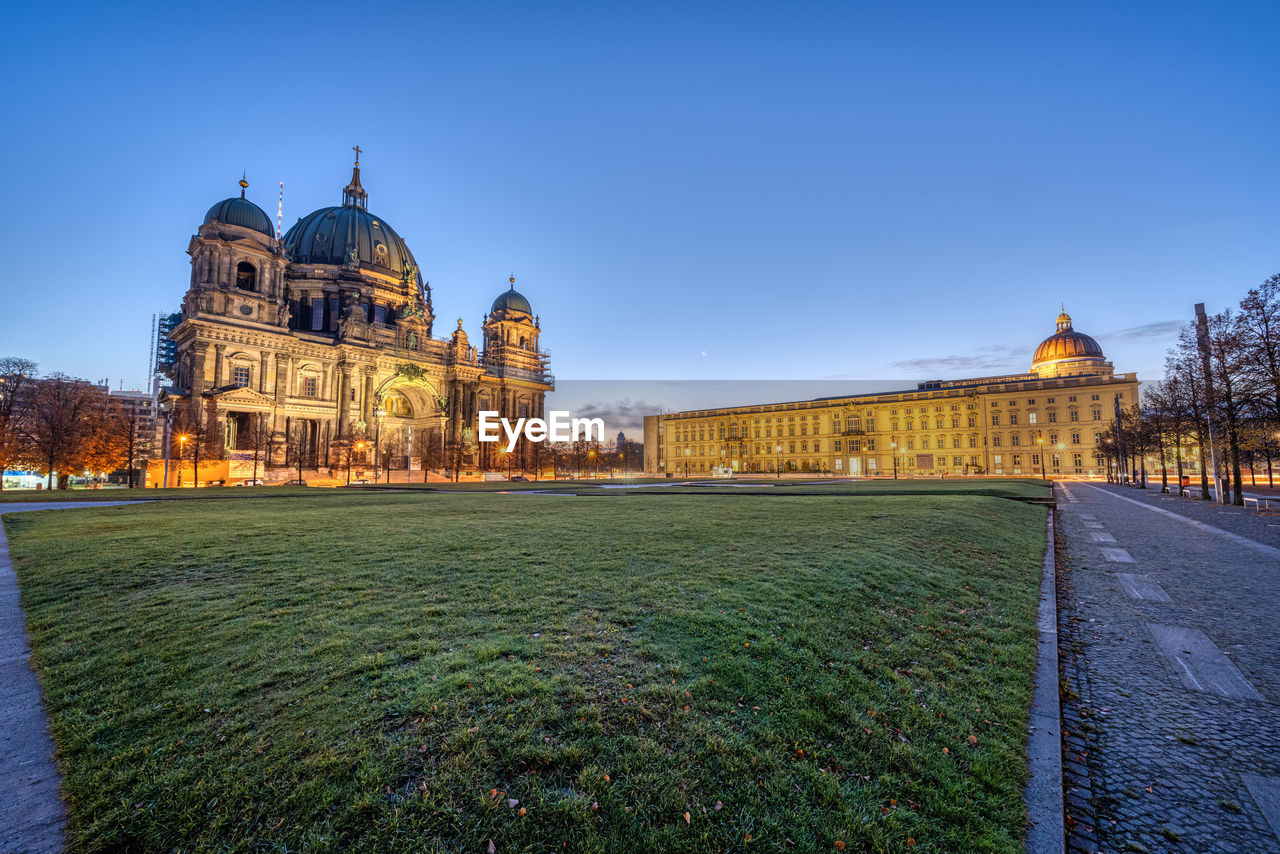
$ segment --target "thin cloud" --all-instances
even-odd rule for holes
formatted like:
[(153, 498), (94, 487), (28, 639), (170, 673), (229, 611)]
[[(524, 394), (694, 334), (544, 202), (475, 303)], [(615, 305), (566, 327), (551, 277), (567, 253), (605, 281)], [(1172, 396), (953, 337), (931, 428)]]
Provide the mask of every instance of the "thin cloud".
[(1106, 340), (1122, 339), (1126, 342), (1143, 342), (1160, 339), (1169, 339), (1176, 336), (1179, 330), (1186, 325), (1184, 321), (1168, 320), (1147, 323), (1108, 333), (1096, 337)]
[(914, 374), (952, 378), (967, 374), (988, 371), (1005, 371), (1028, 360), (1027, 348), (1008, 345), (995, 345), (978, 349), (967, 354), (913, 359), (889, 363), (890, 368)]

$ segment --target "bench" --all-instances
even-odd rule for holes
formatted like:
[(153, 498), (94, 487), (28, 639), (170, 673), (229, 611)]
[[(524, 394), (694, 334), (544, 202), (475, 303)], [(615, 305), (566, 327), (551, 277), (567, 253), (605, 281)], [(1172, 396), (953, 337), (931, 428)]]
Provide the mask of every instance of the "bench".
[(1199, 488), (1187, 487), (1182, 487), (1180, 493), (1182, 497), (1190, 499), (1199, 499), (1202, 497), (1202, 493)]
[(1254, 509), (1259, 511), (1269, 508), (1269, 500), (1265, 498), (1262, 499), (1249, 497), (1245, 497), (1243, 500), (1244, 505), (1247, 509), (1252, 503)]

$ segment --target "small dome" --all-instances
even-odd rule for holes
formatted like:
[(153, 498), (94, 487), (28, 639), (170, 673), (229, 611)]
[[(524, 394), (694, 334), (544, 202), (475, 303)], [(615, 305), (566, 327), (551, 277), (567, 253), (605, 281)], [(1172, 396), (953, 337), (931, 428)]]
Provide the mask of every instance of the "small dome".
[(1100, 345), (1090, 336), (1073, 330), (1070, 317), (1064, 310), (1059, 316), (1057, 322), (1057, 331), (1038, 346), (1035, 352), (1031, 368), (1034, 372), (1038, 367), (1047, 363), (1071, 360), (1100, 360), (1104, 358)]
[(271, 237), (276, 235), (270, 218), (260, 207), (244, 198), (244, 189), (248, 184), (242, 178), (242, 196), (226, 199), (212, 206), (206, 214), (204, 224), (215, 222), (243, 227), (257, 231)]
[(517, 311), (530, 315), (534, 314), (528, 299), (514, 289), (514, 277), (509, 280), (511, 288), (501, 294), (494, 300), (490, 312), (492, 314), (502, 311)]

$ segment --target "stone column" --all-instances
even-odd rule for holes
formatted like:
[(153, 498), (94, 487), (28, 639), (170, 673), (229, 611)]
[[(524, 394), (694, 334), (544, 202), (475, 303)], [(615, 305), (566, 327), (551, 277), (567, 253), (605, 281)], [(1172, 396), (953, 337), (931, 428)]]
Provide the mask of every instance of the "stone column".
[(350, 404), (351, 372), (349, 367), (344, 366), (339, 369), (337, 385), (338, 429), (340, 436), (347, 436), (350, 411)]
[(194, 355), (191, 382), (191, 400), (192, 406), (200, 398), (206, 386), (206, 379), (205, 375), (208, 344), (199, 341), (194, 347)]
[(214, 365), (214, 376), (212, 382), (212, 387), (216, 388), (223, 385), (223, 373), (225, 346), (224, 344), (216, 344), (214, 347), (215, 354)]
[(268, 367), (269, 365), (267, 352), (260, 352), (260, 362), (258, 382), (258, 392), (266, 394), (268, 389), (267, 380)]
[(275, 356), (276, 365), (275, 392), (277, 405), (283, 405), (288, 394), (290, 385), (290, 356), (278, 352)]

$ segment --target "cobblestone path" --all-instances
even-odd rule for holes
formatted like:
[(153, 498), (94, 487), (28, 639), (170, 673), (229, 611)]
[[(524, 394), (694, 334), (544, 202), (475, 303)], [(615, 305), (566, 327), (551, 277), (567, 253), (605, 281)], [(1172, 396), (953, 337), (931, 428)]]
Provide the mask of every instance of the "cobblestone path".
[(1064, 708), (1068, 811), (1083, 819), (1070, 839), (1072, 850), (1158, 852), (1280, 854), (1280, 516), (1268, 516), (1121, 487), (1069, 482), (1057, 485), (1059, 535), (1069, 592), (1060, 603), (1067, 690), (1081, 697)]

